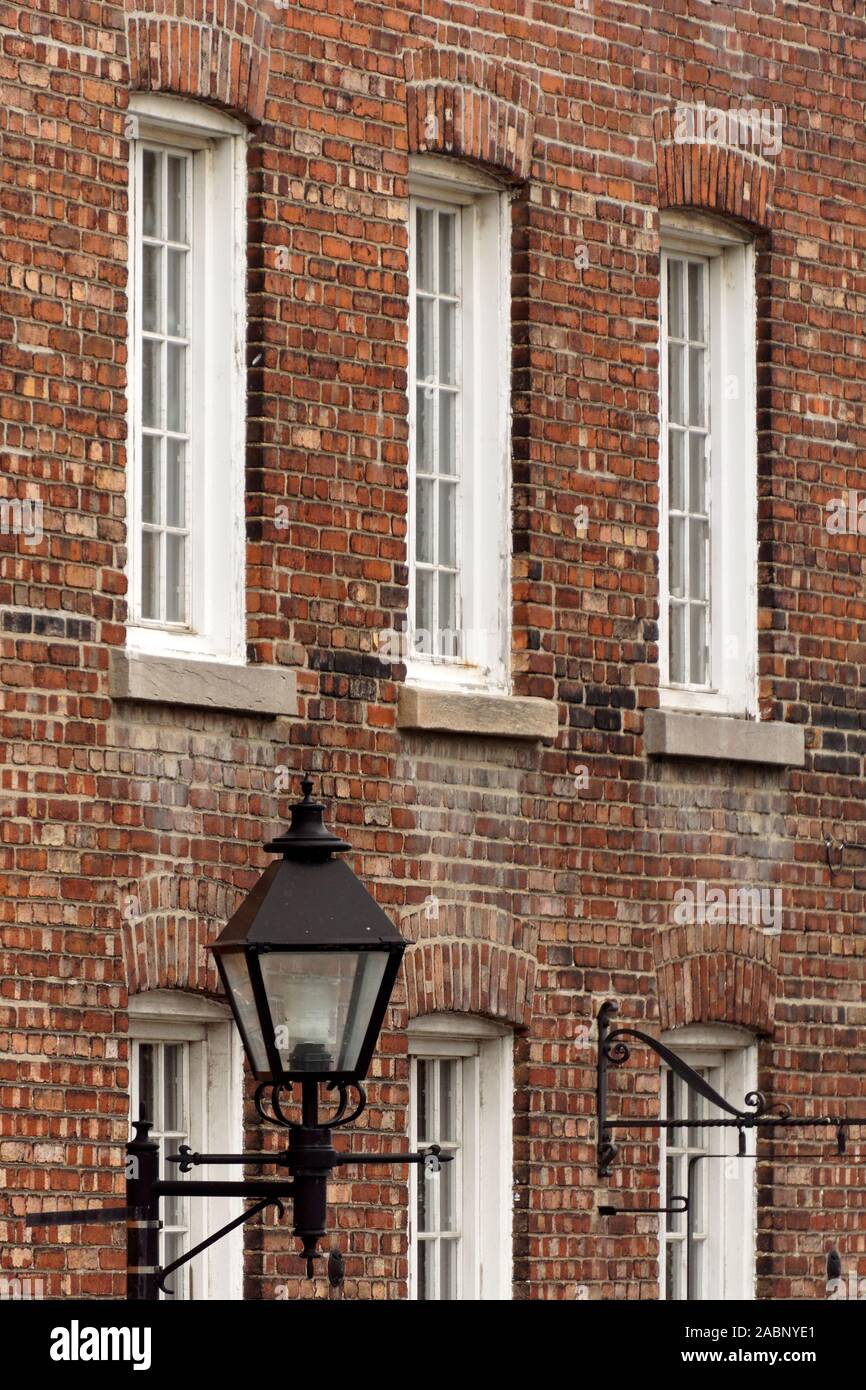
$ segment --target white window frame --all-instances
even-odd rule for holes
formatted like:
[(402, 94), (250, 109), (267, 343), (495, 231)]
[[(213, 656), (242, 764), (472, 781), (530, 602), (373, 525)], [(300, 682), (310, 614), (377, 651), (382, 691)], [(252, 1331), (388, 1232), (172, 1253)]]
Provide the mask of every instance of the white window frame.
[[(511, 389), (510, 238), (511, 206), (509, 194), (500, 181), (476, 169), (445, 158), (413, 155), (410, 160), (409, 287), (409, 521), (408, 530), (409, 606), (405, 647), (408, 683), (452, 689), (488, 690), (506, 693), (510, 687), (511, 590), (510, 535), (511, 487), (510, 446)], [(416, 651), (415, 629), (416, 301), (414, 241), (415, 210), (419, 202), (461, 209), (461, 332), (459, 349), (462, 420), (457, 446), (458, 486), (456, 540), (458, 566), (457, 629), (463, 636), (461, 657), (429, 656)]]
[[(664, 212), (661, 219), (660, 316), (659, 355), (660, 385), (660, 435), (659, 634), (660, 698), (661, 707), (752, 717), (757, 716), (757, 466), (755, 254), (753, 241), (737, 227), (697, 213)], [(709, 270), (709, 352), (710, 588), (710, 681), (706, 687), (671, 683), (669, 661), (669, 519), (668, 384), (666, 340), (667, 252), (706, 259)], [(735, 383), (739, 395), (728, 399), (728, 388)]]
[[(132, 94), (128, 122), (131, 149), (129, 239), (129, 431), (127, 504), (128, 584), (127, 646), (136, 652), (243, 663), (245, 659), (245, 519), (244, 515), (245, 413), (247, 131), (238, 121), (202, 104), (154, 94)], [(160, 623), (141, 616), (141, 469), (140, 342), (142, 295), (138, 189), (142, 151), (148, 144), (190, 151), (193, 169), (191, 279), (191, 335), (188, 422), (191, 434), (186, 517), (190, 532), (187, 578), (188, 621), (184, 624)]]
[[(129, 997), (130, 1068), (130, 1118), (137, 1118), (137, 1076), (134, 1061), (134, 1043), (178, 1042), (187, 1044), (189, 1060), (187, 1071), (189, 1146), (198, 1152), (239, 1152), (243, 1150), (243, 1069), (240, 1042), (228, 1006), (186, 992), (151, 991)], [(168, 1287), (176, 1290), (183, 1276), (189, 1278), (192, 1298), (214, 1300), (242, 1299), (243, 1293), (243, 1231), (240, 1227), (168, 1278)], [(236, 1198), (188, 1198), (189, 1230), (188, 1249), (242, 1213), (242, 1203)], [(224, 1169), (196, 1168), (196, 1181), (224, 1181)]]
[[(702, 1183), (702, 1210), (707, 1216), (706, 1286), (701, 1300), (751, 1300), (755, 1299), (757, 1202), (756, 1189), (755, 1131), (748, 1132), (747, 1157), (739, 1158), (737, 1129), (704, 1129), (702, 1147), (709, 1153), (731, 1156), (701, 1160), (695, 1167), (695, 1183)], [(737, 1026), (696, 1024), (662, 1034), (661, 1041), (696, 1070), (706, 1070), (710, 1084), (732, 1104), (742, 1107), (747, 1093), (757, 1090), (757, 1047), (754, 1035)], [(659, 1146), (660, 1206), (666, 1206), (670, 1196), (686, 1196), (686, 1192), (668, 1193), (666, 1177), (667, 1131), (661, 1129)], [(659, 1298), (666, 1299), (666, 1215), (659, 1216)], [(661, 1067), (660, 1118), (667, 1118), (665, 1079), (667, 1068)], [(707, 1118), (728, 1118), (709, 1102), (703, 1102)], [(691, 1144), (696, 1131), (679, 1130), (679, 1136)], [(687, 1213), (678, 1219), (686, 1230)]]
[[(454, 1161), (461, 1223), (461, 1256), (458, 1260), (458, 1300), (507, 1301), (513, 1298), (512, 1218), (513, 1206), (513, 1119), (514, 1105), (513, 1056), (514, 1034), (509, 1028), (472, 1016), (442, 1013), (412, 1020), (407, 1038), (410, 1058), (410, 1149), (426, 1136), (417, 1136), (417, 1058), (462, 1058), (462, 1143)], [(409, 1243), (410, 1299), (418, 1297), (418, 1246), (416, 1222), (418, 1182), (432, 1181), (417, 1164), (410, 1167)]]

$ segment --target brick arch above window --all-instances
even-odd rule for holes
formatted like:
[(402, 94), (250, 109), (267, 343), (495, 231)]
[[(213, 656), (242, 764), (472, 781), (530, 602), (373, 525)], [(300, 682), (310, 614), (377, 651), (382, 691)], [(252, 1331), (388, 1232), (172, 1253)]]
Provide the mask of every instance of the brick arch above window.
[(121, 903), (122, 918), (121, 939), (127, 986), (130, 994), (162, 989), (174, 989), (215, 996), (223, 993), (212, 955), (208, 949), (245, 897), (244, 892), (226, 884), (174, 874), (152, 874), (123, 891)]
[(470, 902), (440, 901), (432, 898), (402, 917), (399, 929), (412, 943), (404, 958), (403, 971), (409, 1019), (444, 1012), (471, 1014), (492, 1018), (516, 1028), (529, 1027), (536, 973), (537, 929), (515, 920), (508, 912), (490, 905)]
[(775, 173), (772, 161), (727, 144), (675, 139), (674, 112), (667, 108), (654, 113), (654, 127), (659, 209), (692, 208), (736, 219), (758, 230), (768, 230)]
[(403, 55), (406, 90), (408, 146), (410, 154), (433, 153), (476, 162), (501, 171), (517, 180), (525, 180), (530, 174), (535, 115), (539, 105), (540, 89), (529, 77), (491, 59), (458, 51), (427, 48), (407, 51)]
[(657, 934), (654, 945), (661, 1030), (680, 1028), (693, 1023), (721, 1023), (737, 1025), (761, 1034), (772, 1032), (777, 985), (779, 937), (756, 926), (707, 923), (670, 927)]
[(263, 120), (268, 76), (270, 38), (273, 19), (271, 4), (246, 0), (200, 0), (194, 5), (188, 0), (151, 0), (145, 9), (139, 0), (127, 0), (126, 23), (131, 86), (133, 90), (167, 93), (214, 103), (254, 122)]

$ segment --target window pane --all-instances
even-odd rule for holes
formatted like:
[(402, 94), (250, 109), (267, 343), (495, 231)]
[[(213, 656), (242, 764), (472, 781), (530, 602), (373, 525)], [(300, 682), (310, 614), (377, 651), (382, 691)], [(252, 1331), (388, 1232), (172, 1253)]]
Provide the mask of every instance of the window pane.
[(165, 1132), (178, 1131), (183, 1129), (181, 1118), (183, 1104), (182, 1089), (182, 1046), (178, 1044), (163, 1044), (164, 1070), (164, 1115), (163, 1128)]
[(696, 263), (690, 263), (688, 269), (689, 338), (693, 341), (704, 341), (704, 266)]
[[(142, 1043), (138, 1045), (138, 1098), (140, 1105), (144, 1107), (144, 1115), (153, 1124), (157, 1124), (159, 1119), (156, 1113), (154, 1081), (154, 1048), (152, 1044)], [(139, 1119), (137, 1114), (133, 1119)]]
[(690, 681), (695, 684), (708, 684), (708, 656), (706, 648), (706, 610), (703, 605), (693, 604), (690, 607)]
[(169, 156), (167, 162), (167, 236), (170, 241), (186, 241), (186, 159)]
[(419, 473), (428, 473), (434, 470), (433, 452), (435, 393), (426, 387), (419, 387), (416, 393), (416, 468)]
[(691, 1214), (691, 1228), (694, 1233), (704, 1233), (706, 1229), (705, 1202), (706, 1162), (711, 1160), (699, 1160), (694, 1166), (692, 1176), (693, 1202)]
[(414, 650), (422, 654), (432, 655), (431, 635), (434, 627), (433, 604), (433, 587), (434, 573), (429, 570), (418, 570), (416, 576), (416, 600), (415, 623), (416, 634)]
[(160, 236), (161, 226), (160, 206), (161, 202), (161, 158), (155, 151), (144, 150), (142, 160), (142, 223), (144, 235), (155, 237)]
[[(440, 1085), (440, 1101), (438, 1141), (455, 1141), (458, 1137), (456, 1129), (456, 1106), (457, 1072), (458, 1062), (451, 1060), (442, 1060), (439, 1065)], [(445, 1165), (450, 1169), (454, 1165)]]
[(425, 1232), (429, 1229), (428, 1198), (430, 1191), (430, 1181), (427, 1176), (427, 1172), (423, 1165), (418, 1165), (417, 1180), (416, 1222), (418, 1232)]
[(433, 314), (435, 301), (419, 298), (417, 302), (417, 363), (416, 372), (419, 380), (424, 381), (434, 378), (433, 329)]
[(167, 330), (169, 334), (182, 337), (186, 335), (186, 276), (187, 252), (169, 250), (167, 265), (168, 274), (167, 287)]
[(439, 292), (443, 294), (456, 294), (456, 266), (455, 262), (456, 246), (456, 215), (452, 213), (439, 213)]
[(684, 337), (683, 312), (683, 262), (676, 260), (668, 260), (668, 317), (667, 332), (670, 337), (679, 338)]
[(166, 622), (185, 622), (185, 536), (169, 533), (165, 536), (166, 550)]
[(668, 402), (669, 418), (674, 423), (685, 424), (684, 397), (684, 357), (685, 349), (679, 345), (672, 344), (669, 346), (668, 369), (669, 378), (668, 387), (669, 404)]
[(689, 438), (689, 510), (693, 513), (707, 513), (706, 485), (706, 437), (690, 431)]
[(143, 248), (142, 277), (142, 321), (145, 331), (159, 331), (161, 327), (162, 284), (161, 275), (161, 247), (145, 244)]
[(433, 1298), (435, 1287), (434, 1264), (436, 1253), (437, 1241), (423, 1241), (419, 1247), (419, 1263), (418, 1294), (419, 1300), (429, 1300)]
[(155, 620), (159, 618), (159, 532), (144, 531), (141, 538), (142, 548), (142, 591), (141, 596), (142, 616), (147, 619)]
[[(457, 629), (456, 612), (456, 594), (455, 575), (447, 573), (439, 573), (439, 620), (438, 624), (442, 638), (443, 647), (442, 655), (456, 656)], [(445, 650), (446, 642), (449, 649)]]
[(685, 547), (684, 543), (685, 521), (684, 517), (672, 516), (670, 520), (669, 567), (669, 588), (672, 595), (676, 597), (685, 597)]
[[(184, 1226), (183, 1212), (184, 1199), (178, 1196), (166, 1196), (163, 1221), (167, 1227)], [(176, 1150), (176, 1145), (172, 1144), (171, 1148)]]
[(689, 348), (689, 420), (692, 425), (704, 426), (706, 422), (705, 417), (705, 350), (701, 348)]
[(439, 391), (439, 449), (437, 462), (439, 473), (455, 474), (457, 470), (456, 433), (457, 400), (456, 393), (449, 391)]
[(416, 1064), (416, 1096), (417, 1118), (417, 1133), (419, 1142), (429, 1139), (428, 1080), (429, 1067), (426, 1061), (419, 1059)]
[(692, 517), (689, 521), (689, 582), (690, 596), (694, 598), (707, 599), (707, 547), (708, 523), (704, 520)]
[(439, 307), (440, 313), (439, 330), (440, 334), (439, 351), (440, 355), (439, 378), (443, 383), (456, 384), (456, 335), (457, 305), (448, 301), (440, 301)]
[(142, 521), (157, 524), (160, 518), (160, 438), (152, 435), (144, 435), (142, 441)]
[(683, 431), (671, 429), (668, 436), (669, 444), (670, 508), (680, 512), (685, 509), (684, 472), (685, 435)]
[(439, 564), (453, 566), (456, 561), (456, 518), (455, 514), (456, 498), (456, 484), (440, 482), (439, 487)]
[(454, 1300), (457, 1296), (456, 1259), (457, 1255), (457, 1242), (453, 1240), (440, 1241), (440, 1300)]
[(175, 439), (166, 439), (167, 465), (166, 490), (166, 525), (181, 528), (185, 526), (185, 490), (186, 486), (185, 465), (185, 446), (183, 442)]
[(416, 484), (416, 560), (425, 563), (434, 563), (434, 507), (436, 483), (432, 480), (419, 479)]
[(166, 346), (167, 354), (167, 428), (181, 433), (185, 430), (186, 416), (186, 348), (169, 342)]
[(666, 1245), (666, 1299), (671, 1301), (679, 1299), (679, 1257), (680, 1242), (668, 1241)]
[[(671, 1199), (675, 1192), (674, 1186), (675, 1172), (674, 1158), (668, 1155), (665, 1164), (666, 1183), (665, 1196), (665, 1205), (669, 1208), (672, 1204)], [(668, 1210), (665, 1215), (665, 1227), (668, 1232), (674, 1230), (674, 1221), (675, 1213)]]
[(669, 653), (670, 679), (677, 683), (684, 684), (686, 679), (685, 662), (686, 652), (685, 633), (686, 605), (680, 604), (672, 604), (670, 610), (670, 632)]
[[(665, 1101), (664, 1116), (667, 1120), (682, 1118), (676, 1114), (674, 1092), (674, 1074), (667, 1068), (664, 1073), (665, 1081)], [(668, 1131), (668, 1143), (671, 1147), (675, 1147), (677, 1143), (677, 1132), (674, 1128)]]
[(419, 289), (433, 291), (433, 280), (435, 213), (428, 209), (418, 208), (416, 212), (416, 281)]
[[(668, 1199), (666, 1204), (670, 1206), (670, 1197), (686, 1195), (687, 1185), (687, 1161), (685, 1155), (678, 1155), (673, 1158), (671, 1166), (671, 1186), (667, 1195)], [(685, 1213), (677, 1211), (670, 1214), (670, 1229), (676, 1233), (684, 1233), (686, 1228), (686, 1220)]]
[(161, 343), (146, 338), (142, 346), (142, 425), (157, 428), (161, 428), (161, 382), (160, 377)]
[[(163, 1267), (167, 1266), (182, 1255), (187, 1237), (185, 1232), (171, 1232), (165, 1234), (163, 1238)], [(190, 1266), (183, 1266), (171, 1275), (168, 1286), (173, 1292), (174, 1299), (187, 1299), (190, 1295), (190, 1282), (193, 1277), (193, 1272)]]
[(443, 1231), (453, 1231), (458, 1229), (456, 1202), (456, 1161), (442, 1164), (438, 1178), (432, 1180), (439, 1182), (439, 1200), (440, 1204), (439, 1229)]

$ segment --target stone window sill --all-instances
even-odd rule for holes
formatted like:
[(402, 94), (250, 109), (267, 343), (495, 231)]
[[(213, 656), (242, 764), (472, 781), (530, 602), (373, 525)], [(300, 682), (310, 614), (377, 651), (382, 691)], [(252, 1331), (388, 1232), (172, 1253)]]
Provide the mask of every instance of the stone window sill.
[(665, 710), (648, 710), (645, 717), (645, 749), (650, 757), (685, 758), (779, 766), (803, 766), (805, 762), (805, 734), (803, 728), (794, 724), (758, 721), (711, 714), (695, 714)]
[(186, 706), (224, 711), (236, 711), (267, 717), (291, 716), (297, 713), (296, 679), (294, 670), (275, 667), (233, 665), (225, 662), (161, 657), (115, 649), (110, 654), (109, 687), (112, 699)]
[(466, 693), (403, 685), (399, 692), (397, 724), (400, 728), (433, 732), (528, 740), (554, 740), (558, 732), (559, 715), (557, 702), (537, 698)]

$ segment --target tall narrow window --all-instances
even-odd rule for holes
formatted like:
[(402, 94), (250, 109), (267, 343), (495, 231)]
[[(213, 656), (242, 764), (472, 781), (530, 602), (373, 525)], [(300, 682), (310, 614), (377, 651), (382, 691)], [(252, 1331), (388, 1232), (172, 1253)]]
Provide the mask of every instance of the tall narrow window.
[(409, 1041), (411, 1061), (411, 1136), (413, 1146), (436, 1144), (453, 1158), (436, 1174), (412, 1169), (410, 1199), (410, 1268), (412, 1297), (427, 1301), (511, 1299), (511, 1263), (512, 1033), (483, 1020), (454, 1015), (435, 1015), (413, 1023)]
[(507, 682), (508, 505), (509, 497), (508, 438), (509, 348), (508, 200), (494, 180), (443, 161), (415, 160), (413, 164), (410, 228), (411, 301), (410, 306), (410, 612), (408, 654), (409, 679), (505, 689)]
[(463, 440), (462, 339), (466, 309), (462, 297), (461, 271), (462, 207), (416, 199), (414, 206), (415, 251), (416, 401), (415, 471), (415, 604), (416, 632), (423, 634), (422, 647), (430, 655), (453, 657), (458, 654), (458, 578), (456, 526), (459, 466)]
[(751, 243), (738, 233), (698, 216), (663, 216), (661, 287), (661, 492), (662, 504), (660, 633), (662, 704), (734, 714), (754, 714), (756, 646), (756, 430), (754, 266)]
[(191, 153), (140, 144), (141, 235), (141, 531), (140, 617), (163, 624), (187, 625), (190, 611), (189, 537), (191, 363), (190, 315), (193, 164)]
[(707, 380), (709, 375), (708, 310), (709, 260), (670, 253), (666, 258), (667, 314), (669, 508), (669, 569), (670, 675), (671, 684), (703, 687), (709, 684), (710, 668), (708, 642), (710, 549), (708, 468), (709, 464), (709, 422)]
[[(745, 1158), (739, 1156), (737, 1131), (685, 1126), (660, 1130), (661, 1207), (681, 1206), (673, 1198), (689, 1199), (685, 1211), (667, 1211), (660, 1219), (660, 1283), (662, 1297), (669, 1301), (754, 1298), (755, 1157), (753, 1141)], [(756, 1051), (748, 1035), (733, 1027), (695, 1025), (666, 1035), (662, 1040), (700, 1074), (720, 1094), (739, 1106), (756, 1084)], [(701, 1121), (719, 1117), (719, 1110), (667, 1068), (661, 1070), (661, 1118)]]
[[(240, 1054), (236, 1034), (226, 1006), (174, 991), (157, 991), (130, 997), (130, 1115), (138, 1119), (141, 1105), (152, 1124), (151, 1137), (160, 1144), (160, 1177), (178, 1176), (165, 1160), (184, 1143), (201, 1152), (228, 1152), (242, 1149), (242, 1103)], [(228, 1198), (172, 1198), (161, 1202), (160, 1264), (163, 1268), (239, 1213), (238, 1204)], [(167, 1283), (175, 1299), (224, 1299), (241, 1297), (241, 1241), (233, 1235), (225, 1246), (204, 1253), (169, 1276)], [(203, 1175), (217, 1181), (225, 1175), (216, 1170)]]
[(245, 141), (238, 123), (212, 110), (169, 98), (139, 95), (133, 98), (131, 194), (130, 318), (129, 643), (144, 651), (241, 659), (243, 655), (243, 462), (244, 414)]

